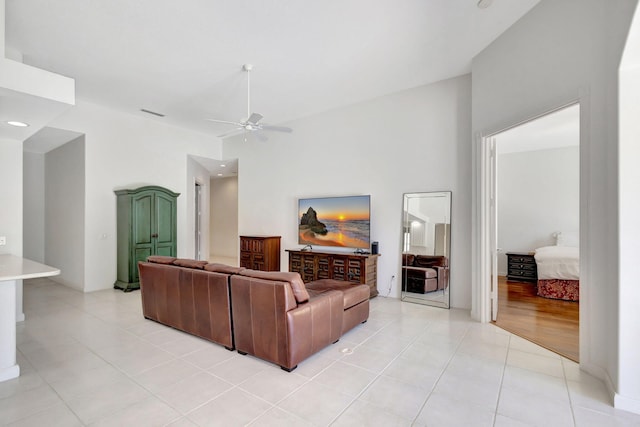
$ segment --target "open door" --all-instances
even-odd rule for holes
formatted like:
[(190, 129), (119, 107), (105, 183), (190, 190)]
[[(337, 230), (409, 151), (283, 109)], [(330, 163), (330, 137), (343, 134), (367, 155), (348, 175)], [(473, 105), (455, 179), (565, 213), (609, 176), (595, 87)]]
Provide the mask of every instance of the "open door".
[(498, 311), (498, 262), (497, 243), (498, 239), (497, 214), (497, 173), (496, 140), (494, 136), (487, 139), (487, 149), (489, 150), (490, 188), (490, 229), (489, 238), (490, 242), (491, 276), (491, 320), (496, 322)]

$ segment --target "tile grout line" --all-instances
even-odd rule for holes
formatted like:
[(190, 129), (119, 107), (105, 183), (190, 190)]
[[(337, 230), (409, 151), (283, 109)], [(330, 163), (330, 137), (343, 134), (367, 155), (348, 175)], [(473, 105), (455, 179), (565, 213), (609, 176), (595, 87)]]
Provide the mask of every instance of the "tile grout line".
[(416, 415), (412, 421), (412, 427), (416, 423), (418, 418), (423, 410), (426, 404), (431, 397), (434, 391), (451, 362), (458, 352), (462, 343), (468, 334), (470, 329), (467, 325), (467, 328), (457, 344), (452, 354), (447, 361), (437, 378), (432, 387), (430, 392), (427, 395)]
[(502, 396), (503, 387), (505, 374), (508, 360), (511, 349), (511, 341), (513, 334), (510, 333), (508, 337), (509, 338), (508, 342), (507, 351), (505, 357), (505, 359), (503, 364), (502, 371), (498, 393), (498, 396), (496, 401), (496, 405), (493, 417), (493, 426), (495, 427), (496, 422), (498, 414), (498, 409), (500, 404), (500, 400)]
[(578, 425), (577, 424), (575, 416), (575, 412), (573, 402), (569, 388), (569, 386), (566, 373), (565, 364), (563, 359), (561, 359), (561, 363), (563, 374), (563, 380), (566, 390), (569, 402), (569, 406), (574, 427), (575, 426)]

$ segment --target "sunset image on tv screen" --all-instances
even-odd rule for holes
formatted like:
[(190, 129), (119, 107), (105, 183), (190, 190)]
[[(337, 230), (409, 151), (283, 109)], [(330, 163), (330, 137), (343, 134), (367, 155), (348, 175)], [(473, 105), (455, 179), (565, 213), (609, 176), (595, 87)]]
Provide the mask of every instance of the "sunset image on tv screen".
[(299, 199), (298, 208), (299, 244), (312, 245), (361, 248), (369, 248), (370, 242), (370, 196), (358, 196)]

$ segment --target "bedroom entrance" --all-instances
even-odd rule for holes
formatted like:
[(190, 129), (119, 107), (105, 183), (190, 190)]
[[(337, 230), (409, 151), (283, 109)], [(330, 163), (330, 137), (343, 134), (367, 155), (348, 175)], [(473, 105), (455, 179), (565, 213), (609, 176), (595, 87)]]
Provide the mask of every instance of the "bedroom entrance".
[(579, 281), (578, 242), (580, 217), (579, 156), (579, 104), (573, 104), (491, 136), (490, 143), (493, 147), (491, 184), (493, 188), (492, 225), (492, 286), (493, 321), (498, 326), (575, 361), (579, 359)]

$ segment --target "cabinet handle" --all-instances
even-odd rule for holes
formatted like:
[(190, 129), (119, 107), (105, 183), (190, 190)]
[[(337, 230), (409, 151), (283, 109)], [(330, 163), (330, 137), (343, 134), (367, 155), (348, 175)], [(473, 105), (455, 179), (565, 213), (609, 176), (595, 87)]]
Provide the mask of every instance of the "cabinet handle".
[(157, 238), (158, 237), (158, 233), (154, 233), (150, 236), (153, 238)]

